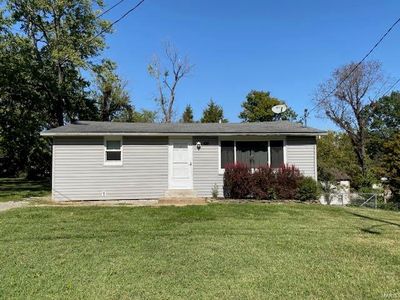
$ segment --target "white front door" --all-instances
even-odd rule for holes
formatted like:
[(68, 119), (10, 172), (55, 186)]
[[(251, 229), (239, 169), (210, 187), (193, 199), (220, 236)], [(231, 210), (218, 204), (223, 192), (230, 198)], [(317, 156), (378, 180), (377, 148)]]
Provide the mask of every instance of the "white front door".
[(193, 189), (193, 179), (192, 152), (192, 138), (170, 138), (169, 143), (169, 189)]

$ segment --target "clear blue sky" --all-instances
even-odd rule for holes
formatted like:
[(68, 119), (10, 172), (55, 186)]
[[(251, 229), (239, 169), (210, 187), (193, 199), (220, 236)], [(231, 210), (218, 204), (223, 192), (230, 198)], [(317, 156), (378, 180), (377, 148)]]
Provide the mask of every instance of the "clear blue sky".
[[(132, 101), (136, 108), (156, 109), (154, 98), (156, 94), (156, 85), (147, 72), (147, 66), (153, 55), (162, 52), (162, 42), (168, 40), (175, 44), (181, 53), (188, 55), (195, 68), (190, 76), (178, 86), (176, 108), (179, 117), (186, 104), (192, 104), (197, 120), (211, 97), (223, 107), (226, 117), (232, 122), (239, 122), (238, 115), (246, 95), (251, 89), (268, 90), (272, 95), (285, 101), (301, 115), (305, 107), (313, 107), (312, 96), (318, 84), (327, 79), (334, 68), (349, 62), (361, 59), (385, 31), (400, 15), (400, 0), (372, 0), (302, 1), (288, 0), (272, 1), (250, 0), (246, 1), (210, 0), (199, 1), (177, 0), (146, 0), (141, 7), (115, 26), (115, 32), (107, 37), (108, 48), (104, 54), (117, 62), (119, 75), (127, 81)], [(384, 71), (395, 78), (400, 78), (400, 25), (398, 25), (370, 57), (382, 61)], [(105, 16), (113, 21), (135, 4), (137, 0), (127, 0)], [(325, 129), (334, 128), (333, 124), (312, 115), (308, 125)], [(107, 7), (113, 5), (118, 0), (106, 0)]]

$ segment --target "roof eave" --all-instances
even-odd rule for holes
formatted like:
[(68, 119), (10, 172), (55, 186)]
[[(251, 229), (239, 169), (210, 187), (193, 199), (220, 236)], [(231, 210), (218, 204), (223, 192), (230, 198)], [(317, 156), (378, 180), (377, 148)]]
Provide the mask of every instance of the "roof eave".
[(176, 133), (167, 133), (163, 132), (157, 133), (143, 133), (121, 132), (80, 132), (76, 133), (66, 132), (52, 132), (44, 131), (39, 134), (45, 137), (58, 137), (66, 136), (64, 137), (77, 136), (274, 136), (278, 135), (289, 136), (316, 136), (327, 135), (327, 132), (280, 132), (262, 132), (258, 133), (250, 132), (240, 133), (236, 132), (228, 133), (220, 133), (200, 132), (192, 133), (194, 132)]

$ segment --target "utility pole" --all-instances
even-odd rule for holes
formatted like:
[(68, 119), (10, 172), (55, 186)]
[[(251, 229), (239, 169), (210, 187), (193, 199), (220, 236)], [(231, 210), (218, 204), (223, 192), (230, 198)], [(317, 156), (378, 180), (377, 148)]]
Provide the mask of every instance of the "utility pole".
[(309, 115), (308, 109), (306, 109), (308, 108), (304, 109), (304, 118), (303, 116), (304, 122), (304, 127), (307, 127), (307, 119)]

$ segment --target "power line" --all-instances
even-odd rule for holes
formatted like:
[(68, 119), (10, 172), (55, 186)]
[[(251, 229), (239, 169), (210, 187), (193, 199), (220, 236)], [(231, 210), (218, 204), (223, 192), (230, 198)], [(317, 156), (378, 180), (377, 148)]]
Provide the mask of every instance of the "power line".
[[(86, 41), (86, 43), (90, 43), (91, 42), (98, 37), (107, 31), (113, 26), (119, 22), (127, 16), (132, 12), (138, 8), (145, 0), (141, 0), (133, 7), (127, 11), (119, 18), (107, 26), (103, 29), (97, 34), (92, 37)], [(68, 59), (66, 58), (65, 57), (64, 62)], [(112, 9), (111, 7), (108, 11)], [(116, 6), (118, 4), (117, 2)]]
[(113, 9), (119, 5), (126, 0), (121, 0), (106, 10), (104, 11), (95, 18), (99, 18), (101, 17)]
[(378, 99), (379, 94), (380, 96), (379, 98), (386, 96), (386, 94), (392, 90), (400, 81), (400, 78), (392, 84), (384, 93), (381, 93), (383, 89), (387, 86), (388, 80), (386, 80), (375, 94), (371, 101), (376, 101), (376, 99)]
[(372, 99), (374, 100), (377, 99), (377, 98), (381, 93), (386, 86), (389, 80), (385, 80), (385, 81), (377, 91)]
[(390, 91), (392, 91), (397, 84), (400, 83), (400, 77), (398, 80), (394, 82), (395, 83), (391, 85), (381, 97), (383, 97), (387, 95)]
[(96, 38), (102, 34), (107, 31), (113, 26), (119, 22), (132, 12), (138, 8), (145, 0), (141, 0), (133, 7), (126, 12), (119, 18), (110, 24), (102, 30), (96, 35), (91, 39), (90, 38), (89, 42)]
[[(339, 83), (338, 85), (323, 98), (323, 100), (325, 100), (329, 97), (347, 80), (352, 74), (369, 56), (379, 45), (385, 38), (390, 32), (400, 21), (400, 16), (387, 30), (375, 44), (369, 51), (352, 69)], [(311, 109), (308, 111), (310, 112), (314, 111), (317, 107), (317, 105), (316, 105)]]

